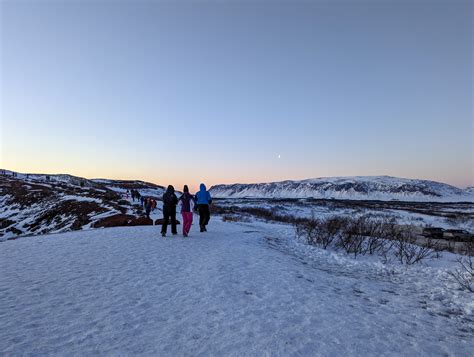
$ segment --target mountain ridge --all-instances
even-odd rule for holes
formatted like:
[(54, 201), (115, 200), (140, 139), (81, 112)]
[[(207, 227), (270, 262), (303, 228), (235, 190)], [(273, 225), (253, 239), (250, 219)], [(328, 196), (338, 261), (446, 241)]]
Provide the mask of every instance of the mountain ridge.
[(462, 201), (474, 202), (474, 195), (470, 190), (466, 190), (447, 184), (429, 180), (399, 178), (385, 175), (383, 176), (350, 176), (324, 177), (299, 180), (288, 180), (264, 183), (240, 184), (223, 184), (211, 186), (210, 190), (214, 197), (219, 198), (311, 198), (336, 199), (373, 200), (429, 201), (458, 202)]

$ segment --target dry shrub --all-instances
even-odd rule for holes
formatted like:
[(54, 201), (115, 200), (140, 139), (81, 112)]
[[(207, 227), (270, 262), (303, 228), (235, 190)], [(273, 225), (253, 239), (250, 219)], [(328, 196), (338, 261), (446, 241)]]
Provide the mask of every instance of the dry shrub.
[(470, 292), (474, 292), (474, 261), (470, 255), (468, 258), (463, 257), (457, 258), (458, 266), (454, 271), (449, 272), (450, 276), (459, 284), (462, 290), (466, 290)]
[(313, 219), (296, 224), (296, 234), (305, 239), (308, 244), (318, 246), (326, 250), (330, 247), (341, 250), (356, 257), (360, 255), (377, 254), (384, 258), (385, 263), (388, 259), (391, 252), (402, 264), (409, 265), (421, 262), (425, 259), (439, 257), (440, 247), (433, 240), (429, 240), (422, 246), (416, 244), (416, 235), (412, 232), (397, 225), (394, 219), (369, 215), (363, 215), (358, 217), (332, 217), (324, 219)]

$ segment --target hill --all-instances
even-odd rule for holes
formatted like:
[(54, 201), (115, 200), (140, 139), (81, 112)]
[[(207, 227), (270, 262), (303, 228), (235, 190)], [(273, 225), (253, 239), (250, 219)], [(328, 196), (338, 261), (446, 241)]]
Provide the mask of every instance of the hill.
[(119, 217), (122, 221), (142, 215), (142, 209), (138, 202), (134, 203), (126, 194), (127, 190), (136, 189), (144, 196), (158, 199), (163, 195), (164, 187), (141, 181), (107, 180), (91, 180), (70, 175), (25, 174), (4, 170), (0, 176), (0, 240), (23, 235), (53, 233), (90, 228), (110, 217)]

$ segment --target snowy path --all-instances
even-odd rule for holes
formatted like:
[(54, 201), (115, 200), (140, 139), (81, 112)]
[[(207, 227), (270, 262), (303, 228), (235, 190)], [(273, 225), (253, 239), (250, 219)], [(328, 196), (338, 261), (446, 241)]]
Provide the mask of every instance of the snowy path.
[(195, 233), (194, 225), (191, 239), (159, 237), (159, 227), (131, 227), (86, 231), (22, 239), (0, 243), (0, 355), (65, 355), (78, 354), (123, 355), (247, 355), (447, 355), (470, 356), (474, 350), (473, 318), (470, 312), (443, 313), (446, 303), (441, 295), (439, 306), (426, 289), (422, 274), (406, 274), (406, 282), (373, 269), (374, 264), (351, 264), (348, 258), (341, 262), (325, 252), (308, 254), (305, 250), (283, 241), (289, 229), (276, 225), (223, 223), (214, 218), (206, 234)]

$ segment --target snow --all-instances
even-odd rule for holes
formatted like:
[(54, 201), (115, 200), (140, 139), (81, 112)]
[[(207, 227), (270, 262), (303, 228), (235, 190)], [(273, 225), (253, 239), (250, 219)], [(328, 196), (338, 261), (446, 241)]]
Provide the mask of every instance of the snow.
[(80, 202), (95, 202), (101, 204), (104, 202), (100, 199), (91, 197), (84, 196), (68, 195), (64, 195), (64, 194), (60, 196), (61, 200), (65, 201), (72, 200)]
[(214, 216), (207, 233), (197, 233), (195, 224), (188, 239), (179, 237), (160, 238), (158, 226), (126, 227), (54, 234), (0, 243), (0, 355), (234, 355), (346, 355), (450, 355), (469, 356), (474, 349), (473, 296), (456, 289), (446, 274), (446, 267), (451, 267), (454, 256), (446, 255), (441, 261), (418, 267), (386, 266), (371, 260), (353, 260), (346, 256), (304, 245), (295, 240), (291, 227), (264, 223), (224, 223)]

